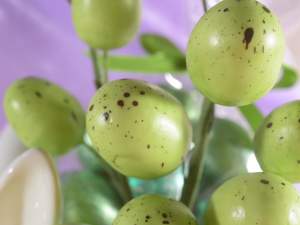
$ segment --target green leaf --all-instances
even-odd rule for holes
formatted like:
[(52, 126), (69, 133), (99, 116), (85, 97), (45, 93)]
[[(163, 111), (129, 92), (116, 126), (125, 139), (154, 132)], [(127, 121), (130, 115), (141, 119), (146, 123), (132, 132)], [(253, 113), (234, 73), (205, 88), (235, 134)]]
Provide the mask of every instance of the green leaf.
[(186, 67), (186, 59), (185, 55), (173, 42), (166, 38), (162, 36), (155, 34), (151, 34), (147, 33), (142, 35), (141, 34), (140, 41), (142, 46), (148, 53), (153, 54), (161, 53), (163, 54), (172, 60), (177, 64), (183, 67)]
[(298, 80), (298, 75), (296, 70), (286, 65), (284, 65), (282, 69), (283, 69), (283, 74), (281, 80), (276, 84), (275, 88), (288, 88), (294, 86)]
[[(169, 59), (166, 55), (162, 54), (151, 55), (146, 57), (124, 56), (109, 56), (107, 63), (108, 67), (110, 70), (126, 72), (140, 73), (151, 74), (172, 73), (180, 75), (184, 74), (186, 70), (185, 66), (179, 65), (172, 60)], [(100, 64), (103, 60), (103, 57), (100, 57)]]
[(241, 107), (238, 108), (248, 122), (251, 127), (252, 128), (254, 132), (258, 129), (262, 122), (264, 118), (263, 114), (260, 111), (254, 104), (253, 104)]

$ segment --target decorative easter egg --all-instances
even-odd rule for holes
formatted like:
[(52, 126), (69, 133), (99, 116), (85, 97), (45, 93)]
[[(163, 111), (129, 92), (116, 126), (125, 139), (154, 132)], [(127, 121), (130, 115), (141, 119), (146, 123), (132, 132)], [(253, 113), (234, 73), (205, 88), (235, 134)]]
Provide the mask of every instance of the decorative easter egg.
[(223, 184), (213, 195), (210, 201), (205, 217), (205, 225), (251, 225), (255, 224), (260, 225), (300, 225), (300, 198), (296, 189), (287, 181), (276, 175), (261, 173), (255, 173), (238, 176), (232, 179)]
[(264, 121), (256, 133), (255, 138), (255, 147), (256, 155), (261, 166), (264, 171), (277, 174), (290, 181), (296, 183), (300, 181), (300, 138), (299, 140), (300, 132), (300, 101), (293, 101), (274, 110), (270, 115), (266, 117)]
[(136, 34), (138, 30), (140, 21), (140, 0), (72, 0), (71, 8), (72, 7), (73, 22), (79, 37), (92, 47), (96, 48), (105, 49), (107, 50), (121, 47), (128, 43)]
[(208, 98), (215, 103), (224, 105), (233, 106), (247, 105), (257, 100), (271, 90), (279, 78), (280, 70), (283, 61), (284, 51), (284, 39), (282, 29), (277, 18), (268, 8), (257, 1), (253, 0), (224, 0), (209, 10), (201, 19), (192, 32), (188, 46), (187, 55), (187, 65), (189, 74), (195, 86)]
[(134, 224), (145, 225), (169, 224), (176, 225), (198, 225), (193, 215), (187, 207), (181, 203), (174, 200), (165, 198), (157, 195), (145, 195), (134, 199), (128, 203), (122, 208), (113, 224), (114, 225), (130, 225)]
[(54, 155), (63, 154), (76, 145), (82, 142), (85, 126), (85, 113), (77, 100), (70, 94), (58, 86), (45, 80), (32, 77), (28, 77), (15, 82), (7, 89), (4, 101), (4, 107), (8, 120), (23, 143), (28, 147), (35, 147), (46, 151)]
[(156, 178), (167, 174), (175, 170), (181, 163), (189, 147), (191, 138), (191, 127), (181, 104), (172, 96), (160, 88), (142, 81), (132, 80), (117, 80), (107, 84), (97, 91), (90, 104), (87, 115), (87, 130), (93, 144), (98, 153), (114, 168), (126, 176), (131, 176), (146, 179)]
[(104, 178), (87, 171), (81, 172), (76, 172), (64, 174), (62, 177), (62, 188), (64, 200), (64, 210), (63, 221), (67, 224), (72, 223), (76, 224), (107, 225), (111, 225), (113, 221), (116, 217), (118, 212), (122, 205), (122, 201), (118, 195), (111, 186)]

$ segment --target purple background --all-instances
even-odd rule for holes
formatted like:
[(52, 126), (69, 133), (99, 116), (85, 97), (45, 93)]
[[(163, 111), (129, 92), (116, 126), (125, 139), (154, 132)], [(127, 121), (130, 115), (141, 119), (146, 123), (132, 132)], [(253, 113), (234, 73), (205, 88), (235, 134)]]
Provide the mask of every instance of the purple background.
[[(94, 93), (93, 76), (90, 63), (85, 54), (87, 46), (78, 39), (74, 31), (71, 20), (70, 9), (66, 0), (53, 0), (49, 1), (33, 0), (1, 0), (0, 7), (0, 26), (1, 30), (0, 41), (0, 92), (1, 106), (6, 88), (15, 80), (22, 77), (30, 75), (34, 75), (46, 78), (61, 85), (77, 97), (86, 109), (89, 100)], [(180, 48), (185, 49), (189, 34), (195, 22), (203, 13), (200, 4), (200, 0), (143, 0), (143, 13), (142, 24), (140, 32), (156, 32), (167, 36), (177, 43)], [(292, 99), (297, 99), (299, 95), (298, 87), (288, 91), (277, 91), (270, 94), (259, 101), (259, 105), (265, 113), (277, 106)], [(117, 51), (118, 54), (133, 54), (137, 55), (144, 54), (143, 50), (139, 47), (138, 37), (126, 47)], [(6, 123), (2, 106), (0, 109), (0, 129)], [(116, 74), (112, 73), (111, 79), (122, 77), (137, 76), (122, 73)], [(161, 79), (158, 75), (143, 77), (152, 81), (157, 81)], [(232, 109), (222, 108), (225, 114), (231, 114)]]

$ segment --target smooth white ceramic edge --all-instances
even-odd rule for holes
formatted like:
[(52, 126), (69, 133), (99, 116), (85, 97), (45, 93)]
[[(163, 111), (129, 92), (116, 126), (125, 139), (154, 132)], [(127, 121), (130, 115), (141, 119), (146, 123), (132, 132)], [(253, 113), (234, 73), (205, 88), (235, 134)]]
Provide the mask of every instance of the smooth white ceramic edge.
[(0, 174), (4, 171), (7, 166), (16, 158), (28, 149), (22, 144), (22, 143), (17, 136), (14, 130), (10, 125), (6, 125), (0, 134)]
[(0, 175), (0, 225), (54, 225), (58, 224), (58, 220), (60, 213), (60, 191), (58, 178), (54, 164), (48, 154), (44, 152), (36, 150), (28, 150), (11, 163), (5, 171)]

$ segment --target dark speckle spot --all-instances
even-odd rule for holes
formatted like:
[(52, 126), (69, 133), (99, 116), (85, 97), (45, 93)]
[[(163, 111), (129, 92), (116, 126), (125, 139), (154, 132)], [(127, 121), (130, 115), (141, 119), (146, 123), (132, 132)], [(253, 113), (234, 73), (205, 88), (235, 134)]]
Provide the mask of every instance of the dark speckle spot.
[(108, 112), (105, 112), (104, 111), (103, 116), (106, 122), (107, 121), (108, 121), (110, 116)]
[(134, 106), (138, 106), (139, 102), (138, 104), (138, 101), (133, 101), (132, 104)]
[(286, 185), (283, 181), (281, 184), (281, 185), (285, 186)]
[(151, 149), (149, 148), (151, 147), (148, 143), (147, 148), (147, 149)]
[(140, 91), (140, 95), (145, 95), (145, 91)]
[(36, 91), (35, 94), (38, 98), (42, 98), (42, 94), (38, 91)]
[(229, 10), (229, 8), (226, 8), (222, 11), (224, 12), (228, 12)]
[(242, 196), (241, 200), (243, 200), (241, 201), (245, 200), (245, 196)]
[(270, 123), (268, 123), (266, 127), (269, 128), (270, 128), (274, 125), (273, 124), (271, 121)]
[(89, 107), (89, 111), (92, 111), (94, 107), (94, 105), (92, 105)]
[(130, 97), (130, 93), (126, 92), (122, 95), (127, 98)]
[(285, 138), (282, 136), (281, 135), (280, 140), (283, 140)]
[(249, 46), (249, 45), (251, 42), (254, 35), (254, 29), (251, 27), (247, 28), (244, 32), (244, 36), (243, 43), (245, 43), (245, 49), (247, 50)]
[(75, 113), (74, 113), (72, 110), (71, 115), (73, 119), (73, 120), (77, 122), (78, 120), (78, 119)]
[(262, 7), (265, 12), (270, 13), (270, 10), (265, 6)]
[(166, 213), (162, 213), (162, 217), (165, 218), (169, 217), (168, 216)]
[(162, 221), (162, 224), (170, 224), (170, 222), (166, 220)]
[(117, 103), (118, 106), (123, 107), (124, 105), (124, 101), (122, 100), (118, 100)]
[(260, 182), (263, 184), (269, 184), (270, 182), (269, 181), (265, 179), (261, 179)]
[(300, 164), (300, 160), (297, 160), (297, 163)]
[(161, 168), (164, 168), (165, 165), (163, 161), (161, 164)]

